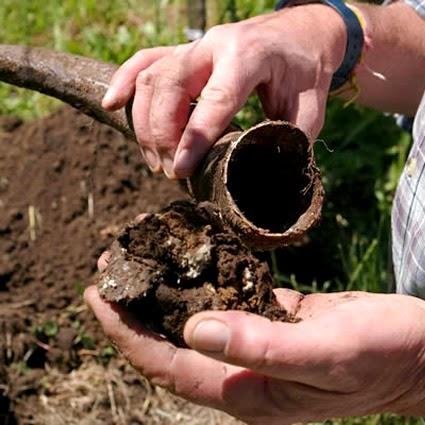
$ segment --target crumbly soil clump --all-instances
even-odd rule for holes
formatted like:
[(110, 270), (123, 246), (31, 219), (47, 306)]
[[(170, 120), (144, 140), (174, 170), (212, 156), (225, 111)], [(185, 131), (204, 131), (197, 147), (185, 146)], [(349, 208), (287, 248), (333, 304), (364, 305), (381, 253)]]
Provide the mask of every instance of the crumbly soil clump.
[(189, 201), (177, 201), (159, 213), (146, 216), (141, 222), (128, 225), (122, 232), (112, 246), (108, 267), (101, 275), (98, 283), (100, 293), (106, 300), (125, 304), (150, 328), (166, 336), (170, 341), (179, 346), (185, 346), (183, 338), (183, 328), (188, 318), (198, 312), (205, 310), (240, 310), (262, 315), (272, 320), (289, 320), (287, 314), (278, 304), (273, 293), (273, 280), (267, 264), (258, 260), (231, 230), (222, 226), (217, 212), (211, 203), (202, 203), (198, 205)]

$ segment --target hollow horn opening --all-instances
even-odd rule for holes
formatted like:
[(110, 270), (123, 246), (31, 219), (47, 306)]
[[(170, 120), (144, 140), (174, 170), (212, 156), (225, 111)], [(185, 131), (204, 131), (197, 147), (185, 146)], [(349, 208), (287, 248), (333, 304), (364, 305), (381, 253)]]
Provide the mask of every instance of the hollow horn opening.
[(268, 233), (283, 233), (295, 225), (302, 215), (306, 213), (312, 202), (314, 173), (312, 169), (312, 155), (308, 139), (302, 131), (289, 125), (285, 127), (269, 125), (257, 127), (244, 134), (232, 150), (227, 168), (227, 189), (236, 206), (246, 219), (256, 227), (263, 229)]

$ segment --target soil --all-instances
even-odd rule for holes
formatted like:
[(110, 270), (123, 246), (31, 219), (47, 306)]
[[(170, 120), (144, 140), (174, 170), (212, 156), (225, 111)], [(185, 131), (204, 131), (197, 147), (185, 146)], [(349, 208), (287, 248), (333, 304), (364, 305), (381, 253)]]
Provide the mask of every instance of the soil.
[(286, 312), (279, 307), (273, 292), (273, 279), (267, 264), (255, 258), (230, 228), (223, 226), (218, 212), (212, 204), (206, 202), (198, 205), (189, 201), (180, 201), (172, 204), (157, 214), (150, 214), (138, 223), (127, 226), (112, 245), (108, 266), (100, 277), (98, 285), (101, 295), (109, 301), (119, 302), (128, 306), (140, 320), (148, 324), (151, 329), (162, 334), (178, 346), (184, 347), (183, 330), (186, 322), (191, 315), (204, 310), (242, 310), (262, 315), (272, 320), (287, 320)]
[(185, 195), (176, 183), (151, 174), (142, 161), (137, 145), (129, 143), (118, 133), (67, 107), (47, 118), (27, 124), (10, 117), (0, 119), (0, 424), (168, 424), (183, 423), (188, 424), (235, 423), (226, 416), (187, 403), (149, 384), (119, 358), (82, 301), (82, 289), (95, 278), (97, 257), (109, 246), (120, 232), (122, 226), (142, 212), (155, 212), (177, 199), (183, 199)]

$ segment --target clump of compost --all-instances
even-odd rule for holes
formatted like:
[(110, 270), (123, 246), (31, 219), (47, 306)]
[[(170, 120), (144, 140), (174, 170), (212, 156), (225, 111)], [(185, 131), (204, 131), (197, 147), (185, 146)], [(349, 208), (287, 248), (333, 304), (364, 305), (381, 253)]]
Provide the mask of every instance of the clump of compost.
[(273, 280), (267, 264), (258, 260), (232, 231), (223, 225), (216, 210), (212, 204), (205, 202), (198, 205), (189, 201), (178, 201), (156, 214), (149, 214), (141, 222), (128, 225), (121, 233), (111, 247), (111, 256), (106, 270), (101, 274), (98, 285), (101, 296), (108, 301), (126, 305), (151, 329), (163, 335), (178, 346), (185, 346), (183, 338), (183, 328), (188, 318), (198, 312), (205, 310), (226, 310), (233, 309), (255, 313), (273, 320), (286, 320), (290, 319), (286, 313), (278, 304), (273, 293)]

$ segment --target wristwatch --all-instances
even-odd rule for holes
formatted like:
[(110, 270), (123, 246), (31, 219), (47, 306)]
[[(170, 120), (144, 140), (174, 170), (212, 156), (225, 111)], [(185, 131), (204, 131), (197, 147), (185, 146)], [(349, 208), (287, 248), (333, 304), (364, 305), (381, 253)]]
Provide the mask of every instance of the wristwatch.
[(331, 91), (336, 90), (342, 86), (348, 81), (356, 65), (359, 61), (362, 53), (364, 41), (364, 34), (362, 26), (356, 14), (345, 4), (343, 0), (279, 0), (275, 8), (276, 12), (277, 11), (285, 7), (316, 3), (326, 4), (336, 10), (342, 17), (346, 26), (347, 32), (347, 44), (344, 58), (342, 63), (333, 76), (330, 88)]

